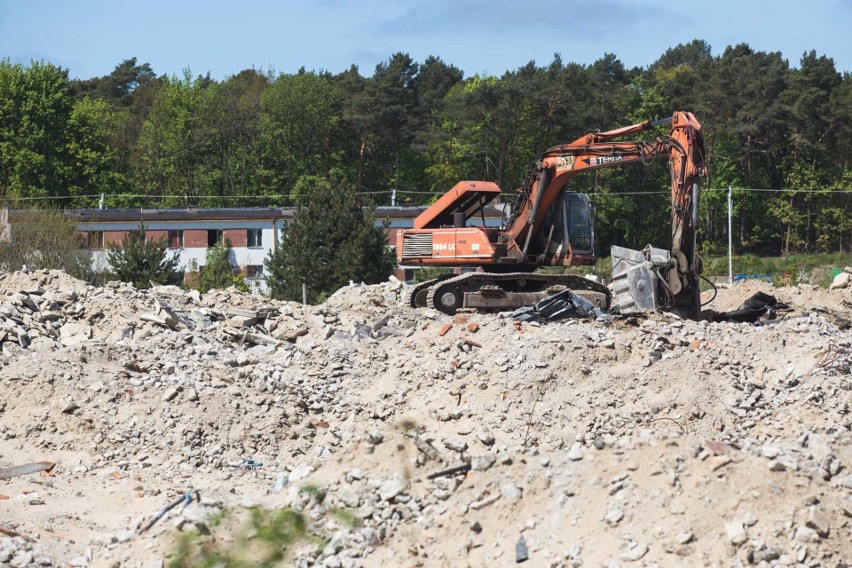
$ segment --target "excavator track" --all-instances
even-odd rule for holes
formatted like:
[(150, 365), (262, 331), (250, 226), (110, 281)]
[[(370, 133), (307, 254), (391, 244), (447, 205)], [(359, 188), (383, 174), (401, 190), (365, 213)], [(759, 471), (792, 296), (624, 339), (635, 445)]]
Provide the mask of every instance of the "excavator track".
[(610, 308), (611, 293), (606, 286), (576, 275), (541, 274), (531, 273), (497, 273), (471, 272), (436, 282), (427, 288), (426, 305), (451, 315), (463, 308), (471, 308), (485, 310), (502, 310), (531, 305), (543, 298), (562, 289), (568, 288), (595, 303), (605, 310)]
[(421, 282), (410, 287), (407, 298), (407, 303), (413, 308), (427, 307), (427, 289), (437, 283), (455, 276), (454, 274), (450, 273), (448, 274), (442, 275), (437, 278), (432, 279)]

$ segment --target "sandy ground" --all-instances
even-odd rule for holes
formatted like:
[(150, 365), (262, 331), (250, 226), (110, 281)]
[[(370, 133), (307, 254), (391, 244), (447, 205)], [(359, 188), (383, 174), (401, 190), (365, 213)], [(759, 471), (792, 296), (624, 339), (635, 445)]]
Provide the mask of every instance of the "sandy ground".
[[(178, 536), (202, 530), (196, 544), (233, 550), (241, 535), (257, 540), (237, 522), (215, 525), (215, 515), (253, 506), (297, 509), (307, 522), (308, 535), (289, 547), (281, 566), (510, 566), (521, 560), (528, 566), (841, 566), (852, 561), (852, 330), (852, 291), (773, 287), (755, 281), (720, 290), (713, 309), (733, 309), (758, 289), (789, 305), (775, 320), (746, 324), (680, 321), (664, 314), (604, 321), (561, 321), (539, 326), (516, 323), (501, 314), (461, 314), (456, 317), (405, 307), (401, 283), (344, 288), (322, 306), (304, 307), (217, 290), (203, 297), (168, 288), (142, 292), (122, 284), (95, 289), (60, 273), (14, 274), (0, 280), (3, 340), (0, 374), (0, 468), (45, 460), (57, 463), (50, 474), (33, 474), (0, 481), (0, 528), (20, 536), (0, 536), (0, 566), (164, 566), (176, 561)], [(196, 489), (202, 499), (175, 508), (145, 532), (139, 531), (163, 506)], [(429, 477), (459, 466), (461, 471)]]

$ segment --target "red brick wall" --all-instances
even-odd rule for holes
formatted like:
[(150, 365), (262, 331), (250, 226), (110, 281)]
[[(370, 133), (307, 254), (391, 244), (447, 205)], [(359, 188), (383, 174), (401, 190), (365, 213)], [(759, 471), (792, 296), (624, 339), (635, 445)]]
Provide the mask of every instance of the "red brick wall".
[(230, 242), (232, 247), (247, 247), (247, 229), (225, 229), (223, 233), (225, 240)]
[(396, 241), (397, 235), (402, 229), (398, 228), (385, 228), (384, 231), (387, 236), (389, 245), (394, 246), (396, 245)]
[(126, 235), (128, 231), (104, 231), (104, 248), (111, 244), (120, 244)]
[(146, 240), (149, 242), (156, 241), (160, 239), (167, 239), (168, 235), (168, 231), (164, 230), (146, 230)]
[(399, 268), (395, 268), (392, 273), (398, 280), (403, 281), (403, 282), (407, 280), (407, 276), (406, 271), (407, 270)]
[(207, 230), (184, 230), (184, 248), (207, 248), (208, 241), (207, 240), (208, 234)]

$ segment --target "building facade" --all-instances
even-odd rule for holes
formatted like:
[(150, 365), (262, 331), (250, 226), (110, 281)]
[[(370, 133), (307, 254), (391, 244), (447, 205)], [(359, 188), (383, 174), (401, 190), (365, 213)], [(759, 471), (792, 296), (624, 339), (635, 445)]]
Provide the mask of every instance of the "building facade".
[[(290, 208), (231, 208), (227, 209), (92, 209), (66, 210), (64, 214), (77, 223), (81, 244), (92, 251), (93, 270), (109, 270), (106, 251), (109, 245), (120, 243), (128, 232), (137, 230), (144, 225), (148, 240), (166, 239), (170, 249), (177, 252), (181, 268), (187, 273), (193, 265), (204, 266), (207, 249), (225, 241), (231, 243), (231, 263), (240, 269), (254, 289), (261, 292), (265, 290), (265, 274), (264, 261), (279, 246), (282, 233), (295, 214), (295, 210)], [(426, 207), (378, 207), (375, 212), (376, 226), (385, 229), (391, 248), (396, 241), (396, 233), (401, 229), (412, 227), (413, 221)], [(497, 207), (487, 207), (484, 216), (486, 226), (497, 227), (503, 223), (503, 210)], [(410, 279), (414, 269), (410, 267), (397, 267), (394, 274), (401, 279)]]

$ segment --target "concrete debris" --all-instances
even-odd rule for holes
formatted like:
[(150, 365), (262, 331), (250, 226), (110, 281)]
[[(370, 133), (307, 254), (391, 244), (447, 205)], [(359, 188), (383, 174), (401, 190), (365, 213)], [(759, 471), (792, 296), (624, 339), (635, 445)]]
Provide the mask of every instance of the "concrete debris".
[(733, 521), (731, 522), (725, 523), (725, 531), (729, 542), (735, 545), (740, 545), (745, 543), (748, 539), (747, 534), (742, 522), (738, 521)]
[(828, 538), (830, 531), (830, 521), (828, 516), (820, 507), (814, 506), (809, 509), (809, 511), (806, 526), (816, 531), (821, 538)]
[[(454, 317), (405, 305), (407, 287), (399, 282), (346, 286), (318, 307), (274, 301), (228, 289), (200, 293), (163, 285), (144, 292), (118, 282), (95, 288), (57, 271), (0, 274), (0, 468), (46, 459), (57, 463), (50, 472), (4, 479), (0, 499), (9, 501), (0, 536), (0, 566), (162, 566), (174, 557), (178, 531), (205, 535), (204, 546), (226, 546), (247, 535), (223, 533), (222, 512), (290, 507), (303, 514), (309, 535), (289, 550), (288, 563), (298, 567), (433, 565), (504, 566), (514, 561), (547, 566), (842, 565), (852, 554), (852, 286), (827, 290), (804, 285), (782, 289), (753, 281), (720, 290), (713, 309), (729, 312), (760, 291), (788, 307), (754, 323), (685, 321), (664, 313), (630, 318), (569, 318), (538, 325), (495, 314), (461, 313)], [(140, 537), (136, 533), (157, 512), (199, 486), (202, 496), (189, 507), (177, 504)]]
[(848, 288), (852, 285), (852, 267), (847, 267), (847, 269), (841, 272), (834, 277), (830, 285), (830, 290), (838, 290)]

